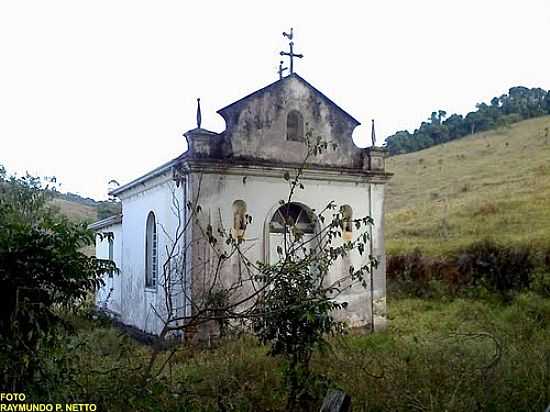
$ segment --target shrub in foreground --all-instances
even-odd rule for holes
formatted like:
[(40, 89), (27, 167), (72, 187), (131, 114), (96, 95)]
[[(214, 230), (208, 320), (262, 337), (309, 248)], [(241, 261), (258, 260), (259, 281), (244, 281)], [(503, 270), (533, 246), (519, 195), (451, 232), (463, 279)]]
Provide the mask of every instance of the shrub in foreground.
[(56, 308), (68, 308), (76, 301), (83, 299), (100, 284), (100, 276), (106, 271), (116, 269), (111, 262), (88, 257), (81, 252), (80, 248), (95, 243), (94, 235), (82, 224), (72, 223), (48, 207), (49, 191), (42, 187), (40, 179), (30, 176), (21, 178), (7, 177), (4, 169), (0, 167), (0, 285), (0, 382), (0, 386), (8, 390), (18, 390), (38, 377), (44, 365), (39, 363), (42, 358), (38, 355), (45, 345), (52, 346), (60, 335), (58, 328), (64, 324), (55, 312)]

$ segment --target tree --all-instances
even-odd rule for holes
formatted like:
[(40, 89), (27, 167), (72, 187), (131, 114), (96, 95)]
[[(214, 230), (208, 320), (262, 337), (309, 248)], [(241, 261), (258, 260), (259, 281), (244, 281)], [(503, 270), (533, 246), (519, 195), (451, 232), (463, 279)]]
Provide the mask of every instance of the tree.
[(479, 113), (477, 112), (470, 112), (466, 115), (465, 119), (465, 123), (467, 124), (469, 131), (470, 134), (474, 134), (478, 129), (478, 125), (479, 125), (481, 121), (481, 117)]
[(550, 114), (550, 91), (548, 92), (547, 92), (544, 98), (544, 100), (543, 104), (545, 113)]
[(72, 223), (48, 206), (48, 201), (51, 196), (51, 186), (43, 186), (41, 179), (28, 175), (24, 177), (7, 176), (5, 169), (0, 166), (0, 282), (3, 286), (0, 290), (0, 366), (1, 386), (10, 390), (20, 390), (23, 383), (31, 383), (41, 367), (41, 360), (37, 353), (41, 346), (55, 342), (57, 328), (65, 325), (58, 313), (59, 309), (72, 309), (76, 301), (81, 301), (101, 284), (101, 276), (104, 272), (117, 270), (112, 262), (86, 256), (79, 249), (95, 242), (95, 235), (87, 229), (84, 223)]
[[(309, 366), (313, 351), (327, 345), (326, 335), (343, 334), (346, 325), (334, 317), (335, 311), (343, 309), (347, 306), (347, 302), (340, 302), (335, 299), (342, 291), (357, 284), (367, 287), (367, 276), (375, 265), (374, 259), (370, 256), (365, 264), (356, 269), (350, 265), (347, 275), (335, 280), (330, 280), (329, 271), (337, 262), (355, 251), (362, 254), (369, 235), (366, 231), (361, 232), (352, 241), (340, 242), (339, 240), (346, 225), (353, 224), (357, 229), (364, 228), (373, 223), (371, 219), (367, 217), (350, 222), (346, 220), (344, 208), (340, 208), (332, 217), (330, 223), (320, 231), (318, 238), (304, 239), (293, 221), (289, 219), (285, 225), (285, 241), (278, 251), (280, 261), (270, 264), (261, 264), (257, 277), (260, 282), (269, 286), (261, 296), (261, 304), (256, 307), (253, 313), (253, 326), (255, 334), (262, 342), (270, 345), (270, 355), (283, 355), (286, 362), (284, 373), (288, 391), (287, 410), (302, 410), (300, 404), (311, 396), (308, 392), (311, 388), (312, 378)], [(324, 211), (336, 210), (336, 203), (330, 202)], [(324, 210), (318, 217), (323, 218)]]
[(435, 112), (432, 112), (429, 119), (431, 124), (434, 125), (439, 125), (440, 123), (440, 117), (439, 117), (437, 112), (433, 111)]
[(467, 129), (462, 115), (453, 114), (444, 121), (444, 125), (448, 127), (450, 141), (456, 138), (461, 137), (467, 134)]

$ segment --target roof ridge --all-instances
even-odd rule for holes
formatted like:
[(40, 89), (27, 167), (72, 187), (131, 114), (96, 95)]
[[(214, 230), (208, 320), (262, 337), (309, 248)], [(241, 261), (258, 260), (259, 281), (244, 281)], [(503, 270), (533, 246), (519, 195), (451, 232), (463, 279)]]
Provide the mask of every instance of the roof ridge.
[(311, 84), (298, 74), (295, 72), (289, 75), (253, 92), (225, 106), (217, 111), (223, 118), (223, 112), (229, 108), (256, 95), (258, 95), (264, 92), (278, 84), (284, 82), (290, 78), (295, 78), (303, 82), (306, 86), (310, 88), (317, 94), (322, 98), (326, 100), (329, 104), (333, 106), (339, 111), (356, 123), (357, 126), (361, 124), (358, 120), (348, 113), (323, 93)]

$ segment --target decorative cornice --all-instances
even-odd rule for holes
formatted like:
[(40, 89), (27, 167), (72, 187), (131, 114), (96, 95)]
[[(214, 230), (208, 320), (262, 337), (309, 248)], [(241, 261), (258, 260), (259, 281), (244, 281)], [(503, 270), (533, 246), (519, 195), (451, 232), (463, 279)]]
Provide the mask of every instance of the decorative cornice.
[[(241, 162), (233, 161), (229, 162), (204, 160), (196, 160), (188, 159), (177, 166), (180, 172), (177, 174), (181, 176), (193, 173), (216, 174), (243, 176), (274, 177), (281, 177), (290, 170), (297, 171), (301, 165), (266, 162)], [(366, 183), (385, 183), (394, 175), (391, 173), (354, 169), (327, 167), (312, 165), (308, 165), (303, 169), (302, 178), (306, 180), (326, 180), (343, 182)]]

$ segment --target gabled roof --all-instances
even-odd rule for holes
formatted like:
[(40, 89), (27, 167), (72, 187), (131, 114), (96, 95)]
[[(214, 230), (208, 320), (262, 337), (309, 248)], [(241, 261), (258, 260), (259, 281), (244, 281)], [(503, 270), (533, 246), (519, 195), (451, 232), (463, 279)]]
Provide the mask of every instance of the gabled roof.
[(144, 182), (165, 172), (177, 163), (186, 152), (176, 158), (169, 161), (147, 173), (123, 185), (112, 190), (107, 194), (116, 196), (125, 191), (135, 186), (140, 183), (144, 183)]
[(291, 78), (295, 78), (304, 84), (322, 99), (330, 106), (334, 107), (338, 111), (355, 123), (356, 126), (360, 125), (360, 122), (344, 110), (316, 88), (296, 73), (293, 73), (288, 76), (274, 82), (265, 87), (258, 90), (218, 110), (217, 113), (225, 118), (224, 113), (229, 109), (238, 104), (272, 90), (280, 86)]

